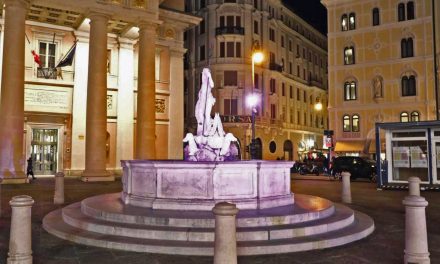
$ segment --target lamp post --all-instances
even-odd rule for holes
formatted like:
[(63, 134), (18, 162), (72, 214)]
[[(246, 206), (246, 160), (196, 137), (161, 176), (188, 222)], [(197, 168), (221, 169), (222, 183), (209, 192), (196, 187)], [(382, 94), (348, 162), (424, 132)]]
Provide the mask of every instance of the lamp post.
[(249, 150), (251, 159), (255, 159), (255, 115), (257, 111), (256, 107), (258, 103), (258, 96), (254, 93), (255, 85), (255, 63), (259, 64), (260, 63), (264, 60), (264, 56), (262, 52), (254, 50), (252, 54), (252, 64), (251, 62), (252, 67), (251, 71), (252, 77), (252, 91), (251, 95), (248, 96), (247, 101), (248, 106), (251, 108), (251, 119), (252, 127), (251, 138), (251, 142)]

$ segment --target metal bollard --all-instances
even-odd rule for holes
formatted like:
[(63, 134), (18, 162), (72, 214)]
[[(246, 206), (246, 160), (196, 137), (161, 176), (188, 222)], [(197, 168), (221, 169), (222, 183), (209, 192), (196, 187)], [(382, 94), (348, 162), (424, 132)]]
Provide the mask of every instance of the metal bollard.
[(31, 208), (34, 203), (32, 197), (24, 195), (13, 197), (11, 201), (9, 202), (12, 208), (10, 237), (8, 257), (7, 260), (7, 264), (32, 264), (31, 230)]
[(215, 216), (215, 235), (214, 258), (214, 264), (237, 264), (237, 254), (236, 231), (236, 215), (239, 211), (235, 205), (230, 203), (225, 202), (221, 202), (216, 204), (212, 211)]
[(403, 203), (405, 206), (405, 239), (404, 262), (406, 264), (412, 263), (425, 264), (429, 264), (430, 262), (428, 247), (427, 234), (426, 221), (425, 208), (428, 204), (424, 197), (414, 195), (410, 195), (405, 197)]
[(420, 186), (421, 180), (417, 177), (411, 177), (408, 179), (409, 191), (409, 195), (421, 196), (420, 195)]
[(342, 179), (342, 202), (345, 203), (351, 203), (352, 201), (351, 192), (350, 179), (351, 175), (349, 172), (345, 172), (345, 171), (341, 173)]
[(54, 204), (64, 204), (64, 173), (62, 172), (57, 172), (55, 176), (55, 185), (54, 200)]

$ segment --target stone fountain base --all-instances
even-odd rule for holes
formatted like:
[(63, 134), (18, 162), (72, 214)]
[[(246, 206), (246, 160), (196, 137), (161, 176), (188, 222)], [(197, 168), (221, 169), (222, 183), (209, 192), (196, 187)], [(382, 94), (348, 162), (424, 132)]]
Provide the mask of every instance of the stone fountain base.
[(139, 161), (122, 161), (124, 169), (123, 192), (92, 197), (47, 214), (43, 220), (43, 227), (50, 233), (61, 238), (87, 245), (140, 252), (188, 255), (213, 255), (215, 223), (214, 216), (211, 210), (217, 202), (226, 201), (236, 203), (240, 210), (237, 216), (237, 249), (239, 255), (254, 255), (284, 253), (333, 247), (349, 243), (367, 237), (374, 229), (374, 222), (369, 216), (319, 197), (295, 194), (290, 193), (290, 172), (291, 162), (275, 161), (206, 162), (158, 161)]

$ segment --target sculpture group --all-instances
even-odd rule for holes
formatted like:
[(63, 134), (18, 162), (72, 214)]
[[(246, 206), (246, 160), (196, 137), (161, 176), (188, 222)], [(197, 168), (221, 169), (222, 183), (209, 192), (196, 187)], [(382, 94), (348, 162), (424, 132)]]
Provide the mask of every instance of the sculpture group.
[(236, 137), (231, 133), (225, 133), (218, 113), (215, 114), (214, 118), (211, 118), (211, 111), (216, 101), (211, 92), (214, 85), (209, 68), (204, 68), (202, 72), (202, 83), (198, 95), (198, 100), (195, 109), (195, 115), (197, 122), (197, 134), (187, 133), (183, 141), (184, 142), (188, 143), (184, 151), (185, 160), (194, 161), (214, 161), (237, 160), (239, 159), (238, 152), (238, 145), (231, 142), (238, 142)]

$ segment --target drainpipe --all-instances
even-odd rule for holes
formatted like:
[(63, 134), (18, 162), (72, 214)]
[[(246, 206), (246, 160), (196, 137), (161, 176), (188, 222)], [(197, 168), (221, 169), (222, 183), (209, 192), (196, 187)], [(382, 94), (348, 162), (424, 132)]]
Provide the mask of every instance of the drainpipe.
[(433, 33), (433, 40), (434, 70), (435, 86), (436, 106), (436, 120), (440, 120), (439, 111), (439, 103), (440, 97), (439, 99), (438, 82), (438, 72), (437, 57), (437, 53), (436, 44), (437, 46), (436, 31), (435, 12), (435, 0), (432, 0), (432, 13)]

